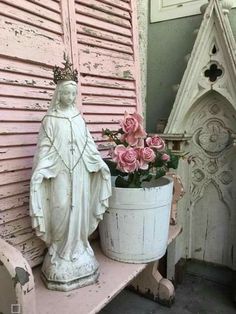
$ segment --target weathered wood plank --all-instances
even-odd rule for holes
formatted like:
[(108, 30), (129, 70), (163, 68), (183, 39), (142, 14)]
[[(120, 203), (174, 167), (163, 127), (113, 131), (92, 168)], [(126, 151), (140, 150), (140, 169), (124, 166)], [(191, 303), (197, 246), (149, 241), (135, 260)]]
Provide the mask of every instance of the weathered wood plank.
[(97, 147), (99, 151), (103, 150), (101, 151), (108, 150), (106, 151), (110, 152), (110, 150), (113, 146), (112, 143), (104, 141), (100, 141), (102, 142), (96, 142)]
[(13, 234), (8, 235), (4, 237), (5, 240), (12, 245), (14, 245), (14, 246), (23, 242), (35, 236), (35, 234), (31, 227), (28, 227), (28, 228), (20, 230), (21, 231), (16, 232)]
[(35, 112), (37, 111), (33, 111), (27, 110), (28, 111), (20, 110), (6, 110), (2, 109), (1, 111), (0, 109), (0, 121), (41, 121), (45, 115), (45, 112), (41, 111)]
[(17, 245), (16, 244), (16, 248), (22, 252), (22, 254), (24, 254), (28, 252), (33, 250), (34, 249), (45, 245), (41, 239), (35, 236)]
[(131, 8), (129, 4), (124, 2), (121, 0), (101, 0), (99, 1), (110, 5), (115, 6), (122, 9), (129, 11), (131, 11)]
[(130, 15), (127, 11), (117, 7), (110, 4), (106, 4), (106, 3), (94, 0), (76, 0), (75, 2), (79, 4), (83, 4), (93, 9), (95, 9), (109, 14), (114, 15), (130, 20)]
[(93, 76), (87, 75), (82, 75), (80, 79), (81, 79), (81, 83), (82, 87), (84, 85), (101, 87), (105, 87), (113, 89), (115, 88), (127, 90), (135, 90), (135, 82), (133, 81), (126, 80), (112, 79), (100, 77)]
[(124, 52), (125, 53), (132, 54), (133, 52), (132, 48), (131, 47), (119, 44), (109, 41), (103, 40), (96, 38), (80, 34), (79, 35), (78, 33), (77, 38), (78, 43), (85, 44), (89, 46), (95, 47), (99, 47), (116, 51)]
[(38, 132), (40, 127), (40, 123), (34, 122), (36, 123), (17, 122), (19, 123), (9, 122), (4, 122), (0, 123), (0, 134), (13, 134), (22, 133), (20, 134), (27, 133), (36, 133)]
[[(23, 193), (25, 194), (21, 194), (6, 198), (2, 199), (0, 199), (0, 212), (3, 211), (10, 211), (15, 208), (17, 208), (17, 207), (22, 209), (22, 212), (26, 210), (27, 212), (27, 210), (20, 206), (25, 206), (25, 208), (26, 208), (26, 204), (28, 207), (29, 199), (29, 193)], [(7, 217), (9, 217), (9, 214), (10, 213), (4, 215), (8, 215)], [(2, 218), (3, 220), (3, 215)]]
[(8, 210), (2, 211), (0, 211), (0, 225), (3, 224), (9, 223), (9, 222), (17, 220), (21, 218), (23, 218), (29, 216), (29, 206), (27, 203), (27, 205), (16, 208), (12, 208)]
[(31, 226), (31, 218), (28, 216), (14, 221), (8, 222), (10, 223), (2, 224), (0, 226), (0, 234), (4, 239), (4, 237), (19, 231), (29, 227)]
[(4, 77), (1, 76), (0, 79), (0, 84), (15, 85), (35, 87), (37, 86), (39, 88), (45, 88), (53, 90), (55, 89), (55, 85), (52, 80), (48, 79), (40, 78), (33, 76), (27, 76), (24, 74), (19, 74), (15, 72), (14, 73), (6, 72), (4, 73)]
[(23, 193), (29, 192), (30, 182), (28, 181), (24, 181), (26, 182), (20, 182), (8, 185), (1, 186), (0, 193), (0, 199), (2, 198), (9, 197)]
[(7, 160), (9, 159), (4, 160), (0, 160), (0, 173), (5, 172), (13, 171), (18, 170), (29, 169), (32, 167), (33, 163), (33, 158), (31, 157), (22, 157), (24, 158), (13, 159)]
[(89, 26), (96, 27), (103, 30), (108, 31), (119, 34), (120, 35), (126, 36), (131, 38), (132, 36), (132, 34), (131, 29), (125, 28), (118, 25), (113, 24), (103, 21), (99, 21), (99, 26), (97, 20), (98, 19), (91, 17), (87, 16), (77, 13), (76, 16), (78, 25), (79, 24), (87, 25)]
[(97, 87), (83, 86), (83, 92), (82, 90), (83, 95), (90, 95), (105, 96), (130, 98), (136, 98), (136, 94), (135, 91), (131, 90), (119, 89), (113, 89), (109, 88)]
[(0, 135), (0, 147), (18, 146), (27, 145), (33, 145), (37, 143), (38, 134), (21, 134), (17, 135)]
[(87, 26), (78, 24), (77, 27), (77, 32), (78, 34), (82, 34), (90, 36), (97, 38), (103, 39), (114, 43), (120, 43), (120, 44), (128, 46), (132, 48), (132, 40), (128, 37), (127, 37), (99, 29), (95, 27)]
[(45, 249), (45, 245), (43, 243), (42, 246), (38, 247), (35, 248), (28, 252), (27, 252), (24, 254), (23, 255), (29, 263), (30, 266), (33, 267), (38, 265), (42, 263), (43, 261)]
[[(10, 0), (2, 0), (2, 3), (0, 3), (0, 11), (4, 16), (9, 17), (24, 23), (27, 24), (41, 28), (53, 33), (57, 34), (62, 35), (62, 28), (60, 24), (61, 22), (60, 15), (51, 11), (54, 17), (55, 15), (56, 17), (56, 21), (46, 17), (42, 18), (41, 16), (37, 16), (36, 13), (23, 11), (22, 9), (18, 8), (12, 6), (13, 2)], [(25, 0), (21, 0), (21, 1), (16, 3), (20, 3)], [(9, 4), (6, 3), (9, 2)]]
[(131, 28), (131, 24), (130, 21), (125, 18), (121, 18), (111, 14), (112, 13), (106, 13), (99, 10), (93, 9), (84, 5), (76, 4), (75, 7), (76, 13), (82, 14), (96, 19), (99, 20), (113, 24), (129, 29)]
[(88, 127), (91, 133), (96, 133), (96, 134), (100, 133), (102, 137), (102, 129), (107, 128), (111, 129), (109, 130), (113, 130), (116, 131), (118, 127), (119, 129), (119, 124), (115, 122), (113, 123), (103, 123), (99, 122), (97, 123), (93, 123), (95, 124), (88, 123)]
[(57, 23), (57, 24), (61, 24), (62, 20), (61, 21), (61, 16), (60, 12), (55, 12), (51, 10), (44, 7), (40, 6), (35, 3), (34, 3), (31, 1), (24, 0), (12, 2), (12, 0), (3, 0), (1, 1), (11, 6), (20, 10), (21, 12), (22, 10), (24, 14), (31, 13), (36, 17), (40, 17), (46, 20), (50, 20)]
[(38, 99), (49, 100), (52, 98), (53, 92), (54, 91), (50, 90), (41, 88), (34, 87), (36, 88), (30, 86), (26, 88), (25, 86), (10, 86), (0, 85), (0, 96), (7, 96), (25, 98), (34, 98)]
[[(125, 110), (129, 112), (130, 110), (131, 112), (135, 111), (136, 107), (135, 105), (131, 107), (127, 108), (125, 108), (121, 106), (103, 105), (104, 106), (99, 106), (99, 110), (98, 114), (104, 115), (109, 114), (113, 115), (118, 115), (123, 116), (125, 111)], [(84, 115), (89, 114), (93, 114), (98, 111), (97, 108), (98, 108), (97, 105), (83, 105), (83, 113)], [(0, 163), (0, 172), (1, 170), (1, 161)]]
[(30, 110), (41, 111), (45, 111), (48, 109), (50, 102), (50, 100), (35, 99), (25, 98), (8, 97), (4, 96), (0, 97), (0, 108), (3, 109), (19, 109)]
[(32, 171), (31, 169), (27, 169), (25, 170), (21, 170), (4, 173), (1, 173), (1, 177), (0, 186), (20, 182), (28, 180), (31, 178)]
[[(59, 36), (39, 28), (39, 27), (30, 26), (23, 22), (16, 22), (14, 18), (14, 14), (18, 14), (15, 11), (12, 15), (12, 19), (8, 18), (0, 19), (0, 39), (1, 43), (0, 48), (0, 54), (19, 59), (25, 60), (30, 60), (30, 63), (37, 62), (53, 66), (60, 63), (63, 57), (64, 44), (63, 43), (61, 34)], [(6, 4), (0, 3), (0, 12), (3, 8), (1, 6)]]
[(112, 105), (121, 106), (125, 109), (126, 107), (135, 106), (136, 104), (136, 103), (135, 99), (129, 98), (121, 98), (97, 96), (84, 96), (83, 94), (82, 99), (83, 104), (93, 104), (105, 106), (106, 105)]
[(7, 159), (18, 158), (33, 156), (34, 156), (36, 150), (36, 146), (34, 145), (28, 145), (30, 146), (25, 146), (7, 147), (1, 147), (0, 150), (0, 154), (1, 160)]
[(106, 114), (101, 115), (93, 114), (86, 114), (84, 113), (83, 115), (85, 119), (88, 124), (95, 123), (100, 123), (101, 125), (101, 126), (105, 123), (119, 123), (123, 116), (123, 114), (117, 115), (108, 113)]
[(5, 72), (9, 72), (27, 75), (34, 76), (35, 79), (42, 78), (50, 79), (52, 82), (53, 78), (53, 72), (52, 67), (43, 66), (38, 64), (35, 64), (29, 61), (13, 59), (3, 58), (5, 57), (1, 56), (0, 69), (0, 70)]
[(134, 78), (134, 65), (132, 61), (126, 60), (118, 59), (111, 55), (105, 55), (98, 51), (90, 49), (86, 50), (80, 48), (80, 69), (81, 73), (89, 74), (90, 75), (101, 76), (105, 77), (122, 79), (133, 80)]
[[(92, 134), (92, 136), (94, 140), (96, 143), (99, 142), (103, 142), (107, 141), (107, 137), (103, 136), (100, 128), (99, 132), (94, 132), (96, 131), (91, 132)], [(117, 123), (116, 127), (119, 128), (119, 126)]]
[[(87, 54), (95, 54), (99, 56), (107, 56), (112, 59), (117, 59), (121, 61), (121, 63), (124, 62), (129, 61), (133, 63), (133, 56), (132, 56), (129, 54), (116, 51), (110, 51), (107, 49), (100, 48), (96, 47), (92, 47), (81, 44), (82, 45), (78, 45), (79, 51), (82, 51)], [(92, 61), (93, 61), (92, 57), (91, 60)]]
[(47, 1), (43, 0), (32, 0), (30, 1), (38, 5), (46, 8), (51, 10), (52, 11), (60, 13), (61, 11), (59, 3), (54, 1), (48, 0)]

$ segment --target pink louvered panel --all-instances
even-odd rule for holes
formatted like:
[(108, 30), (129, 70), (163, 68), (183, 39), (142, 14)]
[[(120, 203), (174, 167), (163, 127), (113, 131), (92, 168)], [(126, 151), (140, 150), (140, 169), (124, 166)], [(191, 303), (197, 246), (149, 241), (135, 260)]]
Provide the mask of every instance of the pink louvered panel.
[(55, 87), (52, 81), (52, 66), (61, 63), (64, 51), (71, 55), (73, 62), (78, 68), (80, 74), (78, 103), (88, 124), (90, 130), (103, 156), (107, 156), (109, 145), (100, 133), (103, 128), (117, 129), (119, 121), (122, 117), (125, 110), (132, 112), (140, 109), (138, 84), (137, 57), (135, 52), (137, 48), (137, 28), (135, 24), (135, 0), (36, 0), (32, 1), (24, 0), (1, 0), (0, 5), (0, 152), (0, 236), (21, 250), (32, 266), (41, 263), (45, 246), (33, 233), (29, 216), (29, 182), (36, 145), (40, 122), (47, 109)]
[(67, 1), (63, 0), (57, 2), (52, 0), (45, 1), (41, 0), (32, 1), (22, 0), (17, 1), (3, 0), (0, 3), (0, 38), (1, 42), (0, 49), (0, 235), (21, 250), (32, 266), (36, 265), (42, 261), (42, 256), (45, 246), (33, 233), (29, 216), (29, 183), (40, 122), (47, 109), (55, 87), (52, 81), (52, 67), (63, 60), (63, 51), (69, 51), (67, 27), (63, 22), (65, 12), (61, 12), (61, 8), (67, 8)]
[(103, 156), (107, 156), (109, 146), (102, 137), (101, 130), (105, 128), (117, 129), (119, 122), (123, 115), (125, 110), (133, 112), (140, 106), (138, 100), (139, 94), (136, 83), (136, 60), (134, 54), (134, 39), (136, 30), (132, 27), (134, 9), (131, 1), (93, 0), (75, 0), (76, 24), (79, 62), (79, 66), (81, 77), (82, 111), (94, 138), (96, 139), (98, 146), (102, 152)]

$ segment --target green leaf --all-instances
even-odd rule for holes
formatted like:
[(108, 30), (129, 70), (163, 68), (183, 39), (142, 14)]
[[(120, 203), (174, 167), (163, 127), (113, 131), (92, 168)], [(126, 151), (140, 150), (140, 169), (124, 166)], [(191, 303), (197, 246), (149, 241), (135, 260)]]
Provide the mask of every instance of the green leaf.
[(176, 169), (178, 168), (179, 160), (179, 156), (172, 154), (170, 154), (170, 160), (167, 164), (167, 167), (170, 168)]
[(157, 179), (165, 175), (166, 174), (166, 170), (164, 168), (161, 168), (157, 169), (155, 178)]
[(129, 175), (129, 180), (128, 178), (129, 183), (128, 187), (131, 188), (140, 188), (141, 186), (141, 176), (140, 172), (136, 171), (137, 172), (131, 173)]
[(153, 175), (149, 173), (150, 174), (148, 174), (141, 176), (141, 181), (143, 182), (147, 182), (151, 181), (151, 180), (153, 176)]
[(115, 181), (115, 185), (116, 187), (127, 188), (129, 187), (129, 182), (127, 181), (128, 180), (120, 176), (118, 176)]

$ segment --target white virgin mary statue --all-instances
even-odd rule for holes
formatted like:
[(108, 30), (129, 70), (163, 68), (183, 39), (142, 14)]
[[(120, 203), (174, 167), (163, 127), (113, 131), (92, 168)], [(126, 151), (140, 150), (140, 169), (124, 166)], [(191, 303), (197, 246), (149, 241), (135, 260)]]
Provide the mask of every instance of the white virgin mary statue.
[(85, 123), (75, 104), (77, 91), (76, 76), (77, 72), (73, 71), (67, 59), (64, 69), (56, 68), (54, 75), (54, 81), (58, 83), (47, 113), (42, 121), (34, 163), (31, 181), (31, 199), (30, 213), (32, 217), (32, 223), (37, 235), (46, 243), (48, 250), (42, 268), (42, 277), (46, 285), (50, 289), (65, 291), (93, 283), (98, 279), (98, 263), (95, 258), (93, 251), (89, 243), (88, 238), (97, 227), (108, 205), (108, 199), (111, 194), (110, 172), (100, 155)]

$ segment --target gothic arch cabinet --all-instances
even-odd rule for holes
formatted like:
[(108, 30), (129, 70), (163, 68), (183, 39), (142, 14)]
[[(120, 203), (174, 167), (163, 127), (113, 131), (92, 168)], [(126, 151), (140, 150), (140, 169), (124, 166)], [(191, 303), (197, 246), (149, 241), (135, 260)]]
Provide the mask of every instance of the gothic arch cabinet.
[(223, 265), (233, 268), (235, 262), (234, 257), (236, 214), (234, 206), (235, 202), (234, 192), (235, 184), (235, 148), (233, 145), (233, 137), (236, 132), (236, 119), (233, 108), (225, 98), (216, 93), (207, 94), (196, 103), (195, 103), (189, 113), (187, 125), (185, 127), (186, 132), (192, 136), (188, 146), (190, 154), (191, 161), (189, 166), (188, 187), (189, 196), (186, 217), (186, 222), (185, 226), (187, 234), (186, 245), (187, 254), (192, 258)]
[(140, 110), (139, 69), (137, 58), (137, 34), (135, 1), (127, 0), (71, 0), (21, 0), (17, 1), (3, 0), (0, 3), (0, 150), (0, 235), (21, 251), (32, 266), (41, 263), (44, 246), (39, 239), (34, 236), (31, 229), (31, 222), (28, 215), (29, 181), (31, 174), (32, 161), (40, 122), (49, 104), (54, 88), (52, 81), (52, 68), (55, 64), (60, 65), (63, 60), (63, 52), (69, 54), (80, 75), (79, 88), (80, 92), (78, 105), (82, 112), (91, 132), (103, 154), (107, 151), (106, 144), (100, 133), (103, 127), (115, 128), (125, 109), (132, 111)]
[(176, 263), (180, 257), (187, 257), (227, 266), (236, 270), (236, 226), (235, 193), (236, 183), (235, 178), (236, 170), (235, 155), (236, 151), (234, 145), (236, 130), (236, 93), (235, 84), (236, 74), (235, 43), (228, 17), (229, 9), (228, 4), (222, 4), (217, 0), (212, 0), (201, 9), (205, 12), (202, 23), (177, 95), (165, 132), (169, 138), (174, 136), (182, 141), (182, 149), (189, 154), (188, 162), (183, 161), (180, 170), (180, 174), (183, 179), (186, 190), (186, 194), (180, 205), (179, 221), (183, 226), (183, 233), (177, 242), (175, 253)]

